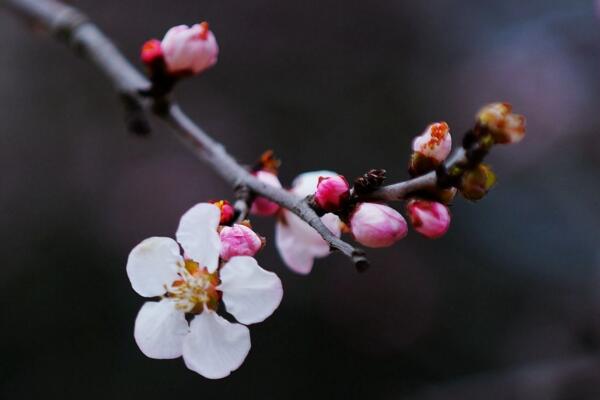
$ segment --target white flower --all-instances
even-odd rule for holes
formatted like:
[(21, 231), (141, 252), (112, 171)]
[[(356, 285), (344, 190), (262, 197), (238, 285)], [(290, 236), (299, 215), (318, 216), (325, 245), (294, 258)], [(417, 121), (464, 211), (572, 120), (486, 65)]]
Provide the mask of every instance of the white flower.
[[(135, 291), (145, 297), (162, 297), (158, 302), (147, 301), (139, 311), (135, 324), (134, 337), (141, 351), (148, 357), (158, 359), (170, 359), (182, 356), (187, 367), (203, 376), (213, 379), (223, 378), (242, 364), (251, 347), (249, 331), (245, 325), (261, 322), (273, 313), (280, 303), (283, 292), (281, 282), (276, 275), (261, 268), (254, 258), (246, 256), (233, 257), (224, 265), (219, 268), (219, 256), (221, 245), (217, 231), (221, 213), (217, 206), (207, 203), (200, 203), (185, 213), (181, 219), (176, 235), (177, 241), (163, 237), (154, 237), (144, 240), (131, 251), (127, 265), (127, 274)], [(241, 324), (229, 322), (216, 313), (221, 297), (227, 309)], [(190, 313), (194, 317), (188, 325), (185, 315)], [(180, 244), (183, 249), (183, 257), (180, 253)]]
[[(315, 230), (294, 214), (288, 210), (283, 210), (277, 222), (275, 235), (276, 245), (284, 261), (293, 271), (303, 274), (308, 274), (312, 269), (314, 258), (327, 256), (331, 251), (328, 244)], [(338, 177), (336, 173), (329, 171), (317, 171), (300, 174), (293, 182), (291, 192), (301, 197), (305, 197), (315, 193), (320, 177)], [(332, 233), (339, 237), (341, 233), (339, 216), (329, 213), (320, 218)]]

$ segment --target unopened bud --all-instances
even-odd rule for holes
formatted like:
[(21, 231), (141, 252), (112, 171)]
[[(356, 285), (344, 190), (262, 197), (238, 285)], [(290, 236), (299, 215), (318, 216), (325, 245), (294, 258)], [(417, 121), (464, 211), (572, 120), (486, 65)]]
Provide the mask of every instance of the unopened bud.
[(349, 199), (350, 187), (345, 177), (339, 175), (334, 177), (320, 177), (314, 199), (317, 205), (325, 211), (334, 211), (339, 210), (342, 204)]
[(414, 199), (408, 202), (406, 207), (410, 221), (416, 231), (429, 238), (436, 238), (440, 237), (446, 233), (449, 227), (451, 218), (448, 208), (442, 204), (437, 202)]
[(223, 260), (228, 260), (235, 256), (254, 256), (262, 247), (262, 240), (253, 230), (244, 225), (238, 224), (234, 224), (232, 227), (226, 226), (222, 228), (220, 232), (221, 246), (221, 250), (220, 255)]
[(162, 62), (163, 54), (160, 41), (156, 39), (151, 39), (144, 43), (141, 52), (141, 59), (144, 64), (148, 66), (151, 66), (158, 61), (158, 62)]
[(465, 198), (474, 201), (479, 200), (487, 194), (487, 193), (496, 182), (496, 176), (489, 166), (485, 164), (480, 164), (472, 169), (465, 171), (461, 180), (460, 191)]
[(231, 223), (235, 214), (235, 210), (233, 206), (226, 200), (222, 200), (218, 201), (213, 201), (212, 203), (217, 206), (221, 210), (220, 225), (227, 225)]
[(181, 25), (169, 29), (162, 40), (161, 45), (167, 70), (172, 74), (198, 74), (213, 66), (217, 61), (219, 50), (215, 37), (206, 22), (191, 26)]
[[(257, 196), (254, 200), (250, 211), (252, 215), (265, 216), (270, 216), (275, 214), (279, 210), (279, 206), (275, 203), (261, 196)], [(280, 182), (276, 175), (272, 173), (263, 170), (259, 170), (254, 173), (255, 177), (262, 182), (266, 184), (275, 187), (280, 188), (282, 187)]]
[(406, 236), (407, 230), (407, 225), (405, 220), (402, 215), (392, 208), (382, 204), (374, 203), (360, 203), (351, 215), (350, 222), (351, 232), (356, 241), (366, 246), (375, 248), (386, 247), (391, 245)]
[(478, 113), (476, 118), (478, 126), (489, 132), (492, 136), (495, 142), (501, 144), (505, 144), (516, 143), (522, 140), (525, 135), (525, 128), (526, 122), (524, 116), (512, 113), (512, 106), (507, 103), (492, 103), (482, 108)]

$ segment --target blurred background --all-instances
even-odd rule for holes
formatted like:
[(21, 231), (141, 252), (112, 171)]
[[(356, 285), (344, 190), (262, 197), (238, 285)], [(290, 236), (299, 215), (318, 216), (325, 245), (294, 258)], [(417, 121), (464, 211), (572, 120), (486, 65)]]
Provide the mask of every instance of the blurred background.
[[(148, 236), (172, 236), (182, 213), (201, 200), (232, 197), (232, 191), (175, 139), (158, 120), (149, 138), (132, 137), (124, 128), (121, 105), (102, 75), (52, 39), (30, 31), (22, 21), (0, 8), (0, 297), (0, 398), (166, 399), (171, 397), (304, 399), (309, 398), (437, 399), (600, 399), (600, 135), (600, 9), (592, 0), (416, 1), (277, 1), (139, 0), (105, 1), (72, 1), (90, 15), (137, 65), (139, 45), (178, 24), (209, 20), (221, 48), (218, 66), (204, 75), (181, 84), (176, 93), (184, 109), (243, 162), (252, 163), (265, 149), (272, 148), (282, 158), (281, 181), (287, 184), (300, 172), (326, 168), (353, 178), (370, 168), (387, 168), (390, 182), (405, 179), (411, 139), (432, 121), (447, 120), (458, 143), (480, 105), (497, 100), (509, 101), (528, 118), (528, 136), (520, 146), (496, 148), (489, 159), (500, 179), (495, 189), (477, 205), (456, 198), (450, 233), (433, 242), (413, 232), (393, 248), (368, 251), (373, 267), (361, 275), (340, 254), (318, 261), (311, 276), (298, 276), (286, 269), (271, 242), (258, 258), (262, 266), (279, 273), (285, 288), (284, 302), (270, 319), (251, 328), (252, 349), (244, 365), (225, 380), (209, 381), (186, 369), (181, 360), (159, 361), (146, 358), (133, 342), (133, 321), (144, 300), (132, 291), (124, 270), (128, 252)], [(272, 240), (274, 221), (254, 218), (255, 229)]]

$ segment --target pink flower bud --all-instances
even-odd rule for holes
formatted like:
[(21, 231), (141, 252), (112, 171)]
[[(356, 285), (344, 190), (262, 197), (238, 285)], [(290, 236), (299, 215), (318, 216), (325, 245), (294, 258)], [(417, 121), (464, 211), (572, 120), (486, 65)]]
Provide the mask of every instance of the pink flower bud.
[(376, 248), (389, 246), (406, 236), (407, 230), (407, 225), (405, 220), (402, 215), (392, 208), (382, 204), (374, 203), (360, 203), (351, 216), (350, 223), (352, 233), (355, 239), (360, 243), (366, 246)]
[(220, 200), (218, 201), (211, 201), (211, 203), (217, 206), (221, 210), (220, 225), (226, 225), (232, 222), (233, 218), (235, 214), (235, 210), (229, 201), (225, 200)]
[(213, 66), (217, 61), (219, 49), (215, 37), (209, 27), (208, 22), (204, 22), (191, 26), (182, 25), (171, 28), (166, 34), (161, 43), (162, 50), (164, 55), (166, 66), (169, 72), (174, 74), (183, 73), (190, 73), (197, 74)]
[(446, 159), (451, 150), (452, 142), (448, 124), (444, 122), (430, 124), (421, 135), (416, 137), (413, 142), (413, 151), (434, 160), (438, 163), (440, 163)]
[(160, 41), (156, 39), (151, 39), (144, 43), (141, 53), (141, 59), (144, 64), (148, 65), (152, 65), (156, 61), (163, 58), (163, 54)]
[(342, 204), (349, 198), (349, 191), (350, 187), (345, 177), (340, 175), (333, 177), (320, 177), (315, 194), (315, 203), (325, 211), (334, 211), (339, 209)]
[(223, 260), (228, 260), (235, 256), (253, 256), (262, 248), (262, 242), (259, 236), (251, 229), (243, 225), (235, 224), (231, 227), (227, 226), (223, 227), (220, 233), (221, 245), (221, 250), (220, 255)]
[[(250, 212), (254, 215), (263, 216), (270, 216), (275, 214), (279, 210), (279, 206), (275, 203), (263, 197), (259, 196), (254, 199)], [(259, 170), (254, 173), (255, 177), (262, 182), (268, 185), (280, 188), (282, 187), (280, 182), (276, 175), (272, 173), (263, 170)]]
[(512, 106), (507, 103), (492, 103), (482, 108), (477, 115), (477, 121), (479, 126), (488, 130), (492, 135), (496, 143), (505, 144), (516, 143), (522, 140), (525, 135), (525, 126), (526, 124), (524, 116), (512, 113)]
[(451, 218), (448, 208), (444, 205), (440, 203), (431, 201), (413, 199), (407, 203), (407, 210), (410, 221), (416, 231), (429, 238), (437, 238), (443, 236), (447, 231), (449, 227)]

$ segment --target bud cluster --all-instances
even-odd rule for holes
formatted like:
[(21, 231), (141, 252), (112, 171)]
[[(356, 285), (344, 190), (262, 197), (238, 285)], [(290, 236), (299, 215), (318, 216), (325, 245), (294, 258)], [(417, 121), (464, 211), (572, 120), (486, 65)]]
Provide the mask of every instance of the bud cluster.
[[(485, 107), (477, 114), (475, 126), (463, 143), (465, 157), (447, 166), (444, 164), (451, 151), (452, 141), (449, 125), (445, 122), (432, 123), (418, 136), (414, 138), (412, 145), (412, 153), (409, 165), (409, 173), (415, 177), (435, 171), (439, 178), (440, 185), (414, 193), (407, 199), (405, 210), (409, 220), (415, 230), (423, 236), (433, 239), (443, 236), (449, 230), (451, 215), (448, 207), (458, 190), (468, 200), (480, 200), (491, 188), (495, 184), (496, 178), (490, 167), (480, 162), (493, 144), (515, 143), (523, 138), (525, 123), (523, 116), (512, 114), (512, 107), (505, 103), (495, 103)], [(385, 179), (385, 170), (371, 170), (354, 181), (354, 187), (350, 187), (346, 178), (336, 174), (319, 177), (313, 197), (313, 203), (317, 210), (326, 213), (333, 213), (340, 217), (344, 232), (351, 233), (356, 241), (367, 247), (388, 247), (407, 235), (407, 222), (399, 212), (383, 203), (361, 201), (362, 196), (368, 198), (370, 193), (376, 191)]]

